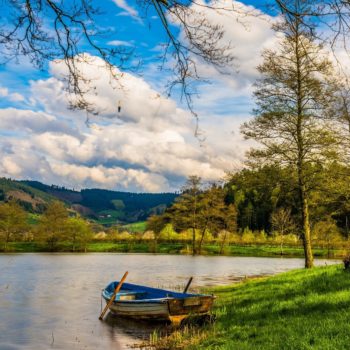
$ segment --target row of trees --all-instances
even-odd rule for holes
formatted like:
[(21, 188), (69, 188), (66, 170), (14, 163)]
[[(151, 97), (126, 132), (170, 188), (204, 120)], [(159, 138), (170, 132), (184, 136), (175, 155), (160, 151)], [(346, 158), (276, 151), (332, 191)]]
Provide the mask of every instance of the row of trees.
[[(255, 95), (256, 101), (255, 118), (242, 126), (242, 132), (247, 139), (254, 139), (260, 143), (260, 147), (254, 149), (249, 153), (250, 169), (232, 176), (228, 185), (228, 193), (231, 197), (226, 204), (233, 203), (238, 211), (238, 224), (241, 228), (248, 227), (271, 230), (272, 226), (278, 226), (282, 234), (289, 227), (296, 226), (305, 247), (305, 267), (313, 267), (313, 258), (311, 244), (311, 228), (317, 221), (328, 222), (334, 218), (340, 223), (345, 221), (345, 230), (348, 234), (348, 200), (349, 196), (348, 181), (350, 172), (348, 166), (350, 126), (349, 94), (346, 84), (337, 74), (326, 52), (317, 41), (307, 15), (310, 11), (311, 1), (290, 1), (285, 3), (283, 20), (273, 27), (280, 33), (280, 44), (277, 49), (263, 51), (263, 62), (258, 68), (261, 76), (256, 83)], [(185, 215), (183, 210), (182, 216), (187, 219), (187, 226), (192, 228), (199, 225), (205, 229), (208, 222), (217, 222), (211, 208), (211, 218), (207, 222), (206, 210), (199, 209), (196, 204), (198, 187), (193, 181), (191, 190), (185, 189), (180, 201), (173, 207), (174, 213), (181, 214), (178, 207), (185, 202)], [(176, 228), (176, 215), (171, 218)], [(191, 201), (184, 200), (190, 195)]]
[(40, 218), (38, 224), (34, 226), (29, 224), (28, 213), (15, 201), (13, 200), (6, 203), (0, 204), (0, 242), (2, 242), (4, 250), (6, 251), (10, 242), (16, 240), (34, 240), (46, 244), (50, 251), (56, 250), (59, 243), (66, 242), (70, 242), (73, 252), (78, 248), (86, 250), (86, 245), (93, 237), (93, 233), (90, 224), (85, 220), (75, 215), (71, 217), (69, 212), (62, 202), (56, 201), (49, 203), (46, 210)]
[[(185, 230), (190, 229), (192, 233), (192, 248), (193, 254), (200, 253), (202, 248), (206, 232), (210, 230), (216, 237), (219, 231), (236, 231), (237, 213), (235, 206), (232, 204), (226, 204), (225, 199), (225, 194), (221, 187), (216, 184), (212, 184), (204, 191), (202, 187), (201, 178), (197, 176), (191, 176), (183, 188), (180, 196), (176, 198), (174, 204), (169, 208), (161, 216), (150, 216), (147, 227), (157, 235), (159, 235), (166, 224), (171, 223), (176, 231), (180, 232)], [(199, 234), (199, 239), (196, 238)]]
[[(288, 0), (276, 2), (282, 14), (281, 19), (274, 26), (274, 30), (278, 32), (279, 44), (276, 48), (263, 51), (263, 62), (258, 68), (261, 77), (256, 81), (254, 94), (256, 103), (255, 116), (252, 120), (243, 124), (241, 131), (246, 138), (256, 140), (260, 144), (248, 153), (250, 169), (246, 173), (248, 177), (254, 172), (260, 175), (269, 170), (275, 178), (266, 180), (271, 186), (271, 191), (260, 193), (256, 187), (248, 194), (253, 197), (250, 201), (244, 196), (248, 193), (246, 187), (239, 187), (245, 174), (240, 172), (229, 181), (235, 207), (239, 213), (238, 224), (242, 226), (262, 225), (270, 230), (277, 220), (287, 219), (285, 214), (293, 215), (305, 251), (305, 267), (309, 268), (313, 266), (312, 240), (311, 235), (312, 227), (315, 223), (313, 217), (319, 215), (324, 222), (345, 220), (345, 229), (348, 234), (349, 179), (350, 171), (348, 164), (350, 152), (350, 88), (342, 70), (340, 75), (330, 59), (330, 55), (321, 44), (316, 28), (325, 15), (322, 11), (332, 5), (323, 3), (317, 8), (318, 2), (307, 0)], [(205, 213), (206, 209), (201, 210), (202, 219), (198, 218), (196, 187), (193, 182), (192, 192), (185, 189), (181, 198), (187, 208), (187, 226), (192, 228), (199, 225), (205, 229), (208, 223), (217, 221), (211, 217), (207, 221)], [(346, 2), (339, 2), (334, 8), (334, 20), (340, 19), (343, 26), (347, 18), (343, 6)], [(271, 217), (271, 212), (280, 206), (285, 210)], [(172, 209), (180, 215), (181, 200)], [(253, 201), (261, 201), (262, 207), (254, 210)], [(191, 205), (185, 201), (189, 194), (191, 199)], [(171, 219), (177, 225), (174, 214)], [(156, 223), (157, 219), (152, 219), (151, 224)], [(193, 242), (193, 253), (197, 251)], [(266, 200), (258, 199), (259, 195)]]
[[(245, 244), (279, 244), (282, 252), (284, 243), (296, 245), (303, 241), (303, 223), (301, 215), (297, 173), (290, 167), (282, 167), (274, 165), (242, 170), (229, 176), (225, 184), (221, 185), (216, 184), (204, 185), (199, 177), (191, 176), (183, 188), (182, 193), (175, 201), (162, 215), (152, 216), (148, 219), (147, 229), (153, 231), (155, 235), (154, 240), (166, 240), (169, 236), (171, 240), (189, 240), (191, 234), (193, 254), (201, 253), (203, 242), (214, 241), (219, 242), (222, 251), (226, 243)], [(348, 220), (350, 213), (350, 208), (346, 193), (343, 189), (348, 186), (348, 177), (338, 176), (339, 168), (350, 170), (334, 162), (330, 167), (325, 166), (318, 168), (318, 178), (314, 180), (314, 187), (308, 199), (309, 209), (310, 243), (329, 250), (334, 246), (343, 247), (347, 244), (349, 237), (349, 227)], [(338, 187), (340, 191), (333, 191), (333, 187)]]
[[(112, 241), (123, 241), (130, 242), (145, 241), (152, 246), (158, 242), (172, 241), (191, 242), (193, 254), (202, 253), (203, 243), (220, 245), (220, 253), (224, 253), (226, 244), (279, 244), (282, 255), (285, 244), (292, 245), (299, 244), (301, 236), (298, 220), (298, 201), (296, 189), (297, 184), (286, 170), (273, 167), (265, 167), (258, 170), (244, 170), (231, 176), (229, 180), (222, 186), (215, 184), (204, 186), (200, 178), (194, 176), (189, 178), (182, 193), (171, 207), (162, 215), (149, 218), (146, 232), (131, 233), (122, 228), (113, 227), (94, 236), (92, 231), (96, 232), (100, 230), (67, 210), (61, 202), (52, 202), (35, 225), (28, 225), (28, 215), (16, 201), (0, 204), (0, 241), (6, 251), (10, 242), (24, 240), (44, 243), (49, 251), (55, 251), (61, 243), (71, 245), (71, 250), (86, 250), (86, 244), (94, 238)], [(347, 209), (341, 198), (326, 201), (327, 194), (321, 192), (310, 201), (311, 238), (313, 243), (329, 250), (334, 247), (343, 248), (348, 242)]]

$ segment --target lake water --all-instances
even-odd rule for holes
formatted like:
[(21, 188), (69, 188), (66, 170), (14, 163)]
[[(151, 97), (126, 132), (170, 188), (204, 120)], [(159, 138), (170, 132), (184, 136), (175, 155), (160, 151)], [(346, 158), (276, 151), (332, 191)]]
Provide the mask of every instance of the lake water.
[[(88, 254), (0, 254), (0, 350), (27, 349), (130, 349), (130, 345), (136, 344), (144, 339), (149, 339), (150, 332), (165, 325), (133, 321), (108, 316), (103, 323), (97, 319), (101, 311), (101, 289), (112, 280), (119, 280), (125, 271), (129, 271), (127, 282), (165, 288), (178, 288), (185, 285), (190, 276), (195, 276), (190, 290), (195, 290), (202, 286), (229, 284), (247, 276), (266, 275), (303, 267), (303, 259), (296, 259), (237, 257), (216, 257), (168, 255), (89, 253)], [(331, 264), (337, 261), (317, 260), (317, 265)]]

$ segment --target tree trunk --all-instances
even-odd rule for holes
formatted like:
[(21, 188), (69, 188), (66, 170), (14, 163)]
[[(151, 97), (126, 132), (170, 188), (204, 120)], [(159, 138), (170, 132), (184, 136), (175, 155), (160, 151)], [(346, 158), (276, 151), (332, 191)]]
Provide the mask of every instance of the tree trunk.
[(283, 253), (283, 231), (281, 235), (280, 248), (280, 254), (282, 257)]
[(305, 267), (308, 268), (312, 268), (313, 266), (313, 256), (311, 244), (311, 233), (309, 219), (309, 210), (308, 201), (306, 197), (305, 188), (303, 184), (300, 189), (300, 193), (302, 204), (302, 214), (303, 236), (303, 242), (305, 258)]
[(223, 251), (226, 240), (227, 235), (227, 231), (225, 229), (225, 233), (223, 239), (221, 243), (220, 249), (220, 253), (219, 253), (220, 255), (223, 254)]
[(156, 253), (157, 251), (158, 240), (156, 236), (155, 237), (155, 238), (153, 242), (152, 253)]
[(196, 234), (194, 226), (192, 229), (192, 254), (193, 256), (196, 255)]
[(300, 20), (298, 19), (296, 23), (295, 52), (297, 72), (297, 138), (298, 156), (297, 163), (298, 181), (301, 210), (303, 233), (303, 241), (305, 260), (305, 268), (313, 268), (313, 257), (311, 245), (311, 236), (309, 218), (309, 209), (306, 186), (305, 185), (305, 173), (304, 175), (305, 167), (304, 141), (302, 130), (303, 129), (302, 124), (305, 112), (303, 108), (304, 101), (303, 82), (301, 69), (302, 65), (301, 60), (299, 30)]
[(330, 256), (331, 242), (329, 239), (327, 242), (327, 257), (329, 260)]
[(8, 244), (10, 240), (10, 234), (8, 230), (6, 230), (5, 237), (5, 243), (4, 247), (5, 253), (8, 249)]
[(202, 231), (201, 237), (198, 247), (198, 253), (201, 254), (202, 250), (202, 246), (204, 239), (206, 229), (205, 227)]

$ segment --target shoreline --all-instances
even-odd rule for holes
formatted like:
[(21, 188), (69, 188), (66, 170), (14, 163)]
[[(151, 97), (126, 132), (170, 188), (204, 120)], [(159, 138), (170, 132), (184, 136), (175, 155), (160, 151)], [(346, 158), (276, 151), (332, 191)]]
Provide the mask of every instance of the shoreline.
[[(153, 254), (192, 255), (188, 244), (173, 242), (163, 242), (156, 245), (146, 242), (90, 242), (84, 248), (79, 247), (73, 251), (72, 244), (68, 242), (58, 245), (55, 250), (51, 250), (42, 244), (34, 242), (10, 242), (7, 250), (0, 249), (0, 254), (15, 253), (74, 253), (78, 254), (91, 253), (130, 253)], [(205, 244), (201, 254), (196, 254), (196, 256), (233, 256), (291, 258), (304, 258), (304, 252), (302, 247), (292, 246), (287, 246), (283, 248), (283, 254), (280, 253), (280, 247), (272, 245), (244, 245), (232, 244), (225, 247), (224, 254), (220, 254), (220, 246), (215, 244)], [(329, 250), (325, 248), (316, 247), (313, 250), (315, 258), (326, 259), (340, 259), (344, 257), (346, 250), (338, 248)]]
[(215, 319), (214, 323), (201, 326), (185, 326), (181, 329), (166, 337), (159, 337), (149, 344), (154, 349), (185, 349), (192, 350), (196, 349), (207, 350), (214, 348), (224, 350), (239, 349), (245, 350), (257, 348), (262, 350), (299, 349), (346, 349), (350, 339), (348, 321), (350, 314), (350, 273), (344, 270), (342, 265), (328, 266), (316, 267), (312, 269), (298, 269), (269, 276), (253, 277), (225, 286), (215, 287), (204, 289), (208, 292), (214, 293), (217, 297), (213, 312)]

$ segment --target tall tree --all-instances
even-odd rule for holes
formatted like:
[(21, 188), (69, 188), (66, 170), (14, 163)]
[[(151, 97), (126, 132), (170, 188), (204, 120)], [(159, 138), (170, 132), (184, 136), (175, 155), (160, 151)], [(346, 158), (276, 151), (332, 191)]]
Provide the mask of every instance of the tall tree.
[(61, 240), (63, 240), (66, 238), (67, 228), (68, 212), (63, 203), (59, 201), (52, 201), (48, 206), (45, 212), (42, 216), (38, 228), (38, 239), (47, 243), (50, 251), (54, 251), (57, 247), (57, 243)]
[(237, 210), (234, 204), (230, 204), (226, 206), (225, 207), (223, 213), (223, 224), (224, 226), (220, 228), (223, 229), (220, 246), (220, 254), (223, 254), (224, 250), (224, 247), (227, 241), (229, 233), (236, 233), (237, 231)]
[(328, 159), (330, 149), (334, 142), (332, 134), (328, 129), (324, 118), (332, 97), (328, 80), (332, 75), (332, 66), (322, 49), (313, 39), (303, 14), (308, 8), (308, 1), (296, 0), (290, 0), (288, 6), (297, 16), (285, 16), (283, 22), (274, 28), (283, 33), (278, 50), (264, 50), (263, 55), (264, 62), (258, 67), (261, 77), (256, 84), (255, 94), (257, 106), (254, 119), (242, 125), (242, 131), (246, 138), (258, 141), (263, 147), (251, 150), (250, 157), (268, 163), (287, 164), (293, 167), (297, 173), (302, 235), (305, 257), (305, 267), (309, 268), (313, 266), (313, 257), (311, 244), (309, 210), (309, 195), (312, 188), (313, 175), (317, 165)]
[(8, 248), (8, 244), (14, 236), (24, 232), (28, 226), (27, 223), (27, 214), (16, 201), (11, 201), (0, 205), (0, 238), (3, 242), (5, 252)]
[(205, 235), (208, 230), (214, 234), (217, 234), (220, 230), (225, 228), (225, 221), (224, 217), (225, 213), (225, 204), (224, 200), (225, 194), (221, 187), (214, 183), (206, 190), (201, 198), (199, 205), (198, 216), (198, 227), (200, 231), (200, 236), (198, 244), (198, 252), (201, 253), (202, 247), (204, 241)]
[(86, 220), (79, 217), (72, 217), (67, 219), (66, 225), (67, 229), (65, 237), (72, 242), (72, 247), (73, 253), (76, 249), (77, 245), (81, 245), (85, 253), (87, 248), (87, 244), (92, 238), (93, 234), (91, 228)]
[(192, 251), (193, 255), (197, 255), (196, 242), (196, 231), (199, 227), (199, 215), (200, 199), (202, 191), (201, 186), (202, 186), (201, 177), (193, 175), (189, 177), (186, 183), (182, 189), (182, 193), (181, 196), (177, 197), (171, 209), (175, 229), (192, 229)]

